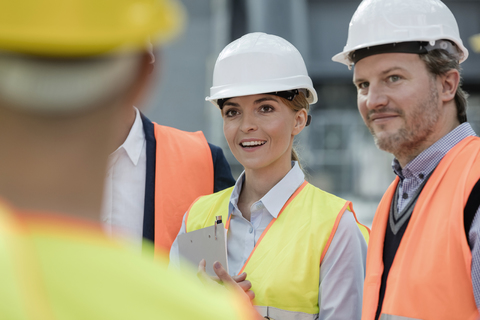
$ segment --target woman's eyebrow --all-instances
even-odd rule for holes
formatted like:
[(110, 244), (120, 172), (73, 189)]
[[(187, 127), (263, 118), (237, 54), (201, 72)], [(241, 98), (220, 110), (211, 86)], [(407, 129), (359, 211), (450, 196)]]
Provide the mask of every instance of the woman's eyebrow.
[(257, 100), (256, 99), (254, 103), (257, 104), (261, 103), (265, 101), (274, 101), (278, 103), (278, 100), (273, 97), (265, 97), (261, 98)]
[(230, 106), (239, 107), (239, 104), (234, 102), (228, 101), (226, 101), (223, 106), (224, 107), (228, 105)]

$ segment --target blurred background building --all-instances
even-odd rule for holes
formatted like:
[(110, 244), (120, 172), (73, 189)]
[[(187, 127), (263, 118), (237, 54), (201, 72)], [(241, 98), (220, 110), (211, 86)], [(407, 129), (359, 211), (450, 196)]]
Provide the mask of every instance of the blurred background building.
[[(352, 72), (345, 66), (331, 61), (331, 57), (342, 50), (347, 40), (348, 24), (360, 1), (356, 0), (183, 0), (189, 16), (188, 25), (182, 37), (161, 52), (163, 63), (155, 68), (161, 82), (153, 89), (149, 100), (141, 107), (153, 121), (188, 131), (202, 130), (210, 142), (222, 147), (231, 165), (235, 179), (243, 170), (231, 153), (223, 136), (221, 116), (219, 110), (205, 100), (212, 82), (213, 66), (218, 55), (225, 45), (249, 32), (260, 31), (281, 36), (297, 47), (304, 57), (309, 72), (319, 96), (319, 102), (311, 107), (312, 125), (302, 132), (298, 140), (297, 147), (308, 175), (308, 180), (318, 187), (352, 201), (360, 221), (370, 225), (379, 200), (394, 177), (391, 167), (392, 156), (377, 149), (357, 110), (356, 101), (356, 90), (352, 83)], [(444, 0), (445, 4), (450, 8), (457, 20), (462, 38), (470, 53), (469, 59), (462, 64), (464, 88), (470, 95), (468, 117), (476, 132), (480, 134), (480, 54), (473, 51), (468, 39), (480, 31), (480, 0)]]

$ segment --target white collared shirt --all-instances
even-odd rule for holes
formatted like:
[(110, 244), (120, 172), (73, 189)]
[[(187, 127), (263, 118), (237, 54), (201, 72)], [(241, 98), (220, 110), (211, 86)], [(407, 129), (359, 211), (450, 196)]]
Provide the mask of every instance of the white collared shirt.
[(109, 156), (108, 161), (107, 173), (104, 190), (104, 197), (101, 216), (103, 226), (106, 233), (110, 235), (114, 234), (118, 236), (127, 237), (134, 246), (140, 249), (142, 244), (145, 190), (146, 176), (146, 142), (140, 112), (135, 107), (136, 117), (134, 123), (124, 143), (115, 151)]
[[(319, 299), (320, 310), (319, 315), (319, 320), (348, 319), (356, 320), (361, 318), (361, 312), (367, 245), (357, 225), (352, 213), (346, 211), (340, 221), (329, 248), (322, 262), (320, 270)], [(304, 175), (297, 162), (292, 162), (292, 168), (282, 180), (278, 183), (261, 199), (251, 205), (251, 221), (245, 220), (237, 206), (238, 200), (244, 179), (244, 173), (241, 174), (236, 183), (230, 199), (229, 210), (232, 214), (227, 239), (228, 262), (229, 274), (236, 275), (241, 269), (253, 250), (262, 233), (271, 221), (277, 217), (282, 207), (296, 190), (304, 182)], [(179, 260), (178, 243), (176, 238), (171, 248), (170, 255), (170, 263), (172, 267), (179, 268)], [(185, 215), (182, 224), (179, 234), (185, 233)]]

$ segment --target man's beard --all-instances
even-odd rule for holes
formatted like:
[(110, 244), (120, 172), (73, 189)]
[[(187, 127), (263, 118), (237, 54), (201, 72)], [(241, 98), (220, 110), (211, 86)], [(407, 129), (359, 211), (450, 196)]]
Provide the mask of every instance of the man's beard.
[(401, 109), (385, 107), (377, 110), (373, 110), (368, 114), (368, 118), (375, 113), (394, 112), (404, 119), (404, 125), (396, 132), (381, 138), (377, 137), (371, 125), (368, 127), (374, 138), (376, 146), (380, 149), (393, 154), (398, 157), (400, 155), (408, 155), (417, 151), (422, 144), (434, 131), (434, 127), (440, 116), (440, 111), (438, 106), (438, 92), (432, 80), (430, 86), (430, 96), (420, 102), (407, 114)]

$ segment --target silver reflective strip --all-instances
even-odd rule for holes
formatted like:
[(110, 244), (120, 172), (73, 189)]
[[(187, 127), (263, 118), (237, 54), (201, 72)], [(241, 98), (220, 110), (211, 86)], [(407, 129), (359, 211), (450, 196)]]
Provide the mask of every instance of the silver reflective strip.
[(300, 312), (295, 312), (272, 307), (260, 306), (255, 306), (256, 310), (263, 316), (268, 316), (276, 320), (317, 320), (319, 316), (316, 314), (311, 314)]
[(380, 320), (422, 320), (422, 319), (406, 317), (402, 316), (393, 315), (385, 314), (381, 314)]

